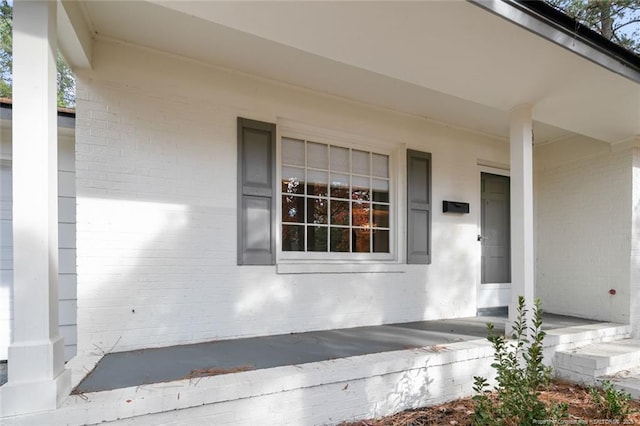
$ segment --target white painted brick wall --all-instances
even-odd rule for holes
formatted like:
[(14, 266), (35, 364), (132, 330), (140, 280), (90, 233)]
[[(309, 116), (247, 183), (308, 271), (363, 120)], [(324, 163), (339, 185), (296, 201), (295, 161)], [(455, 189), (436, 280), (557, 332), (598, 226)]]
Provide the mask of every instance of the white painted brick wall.
[[(630, 305), (630, 272), (632, 193), (631, 152), (611, 152), (609, 145), (584, 138), (577, 137), (536, 148), (536, 165), (537, 259), (536, 290), (545, 310), (556, 313), (624, 323), (629, 323)], [(616, 289), (616, 295), (609, 295), (610, 289)]]
[[(95, 70), (78, 74), (76, 174), (78, 195), (77, 223), (79, 352), (119, 350), (257, 335), (471, 315), (475, 315), (480, 253), (476, 240), (478, 221), (478, 160), (508, 163), (508, 143), (321, 95), (319, 95), (100, 40), (94, 49)], [(282, 118), (361, 137), (385, 141), (402, 154), (404, 146), (433, 153), (433, 264), (428, 266), (404, 265), (401, 273), (278, 274), (275, 267), (236, 266), (236, 118), (240, 116), (273, 122)], [(445, 216), (440, 208), (443, 198), (472, 202), (471, 215)], [(405, 191), (402, 177), (394, 189), (398, 194)], [(404, 208), (395, 213), (404, 218)]]

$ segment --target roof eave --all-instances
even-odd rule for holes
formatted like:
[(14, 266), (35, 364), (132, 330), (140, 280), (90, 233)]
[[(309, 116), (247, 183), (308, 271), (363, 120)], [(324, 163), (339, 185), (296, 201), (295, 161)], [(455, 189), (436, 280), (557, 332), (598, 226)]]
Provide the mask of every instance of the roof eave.
[(609, 70), (640, 84), (640, 57), (608, 40), (542, 1), (502, 0), (467, 0), (473, 4), (479, 6), (515, 24), (589, 60)]

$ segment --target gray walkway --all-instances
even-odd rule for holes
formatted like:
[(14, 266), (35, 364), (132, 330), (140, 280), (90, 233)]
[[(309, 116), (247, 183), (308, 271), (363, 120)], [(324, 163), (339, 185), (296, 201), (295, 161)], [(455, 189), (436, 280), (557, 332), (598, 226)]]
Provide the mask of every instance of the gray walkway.
[[(105, 355), (90, 374), (75, 389), (76, 393), (92, 392), (196, 377), (200, 375), (221, 374), (240, 371), (299, 364), (374, 353), (437, 345), (486, 337), (486, 322), (494, 322), (497, 331), (504, 331), (504, 317), (474, 317), (470, 318), (418, 322), (271, 336), (218, 341), (196, 344), (113, 353)], [(548, 314), (545, 318), (545, 328), (550, 329), (592, 323), (593, 321), (557, 316)]]

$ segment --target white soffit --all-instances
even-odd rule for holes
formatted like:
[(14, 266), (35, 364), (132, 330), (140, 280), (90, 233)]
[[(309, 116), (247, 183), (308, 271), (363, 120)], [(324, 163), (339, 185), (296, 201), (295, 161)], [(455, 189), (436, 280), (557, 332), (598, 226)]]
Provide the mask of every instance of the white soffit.
[(520, 103), (534, 104), (534, 118), (545, 124), (537, 136), (544, 139), (562, 137), (560, 128), (610, 142), (616, 142), (640, 133), (640, 86), (490, 13), (467, 2), (208, 2), (204, 1), (116, 2), (91, 1), (84, 4), (91, 24), (97, 35), (146, 46), (308, 88), (501, 136), (508, 135), (508, 111)]

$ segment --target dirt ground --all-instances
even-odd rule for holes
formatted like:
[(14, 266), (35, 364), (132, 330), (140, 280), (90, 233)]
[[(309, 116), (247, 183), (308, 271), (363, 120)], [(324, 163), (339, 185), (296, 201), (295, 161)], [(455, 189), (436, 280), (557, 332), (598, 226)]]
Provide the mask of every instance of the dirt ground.
[[(342, 426), (408, 426), (441, 425), (461, 426), (472, 424), (474, 409), (474, 401), (470, 398), (466, 398), (447, 403), (414, 410), (410, 410), (380, 419), (373, 419), (343, 424)], [(624, 422), (604, 419), (599, 416), (594, 406), (588, 389), (578, 385), (566, 382), (557, 381), (552, 384), (548, 390), (542, 392), (541, 399), (547, 403), (567, 403), (569, 407), (568, 417), (564, 421), (556, 423), (567, 425), (575, 424), (594, 425), (628, 424), (633, 425), (640, 425), (640, 401), (635, 400), (631, 401), (632, 414)]]

